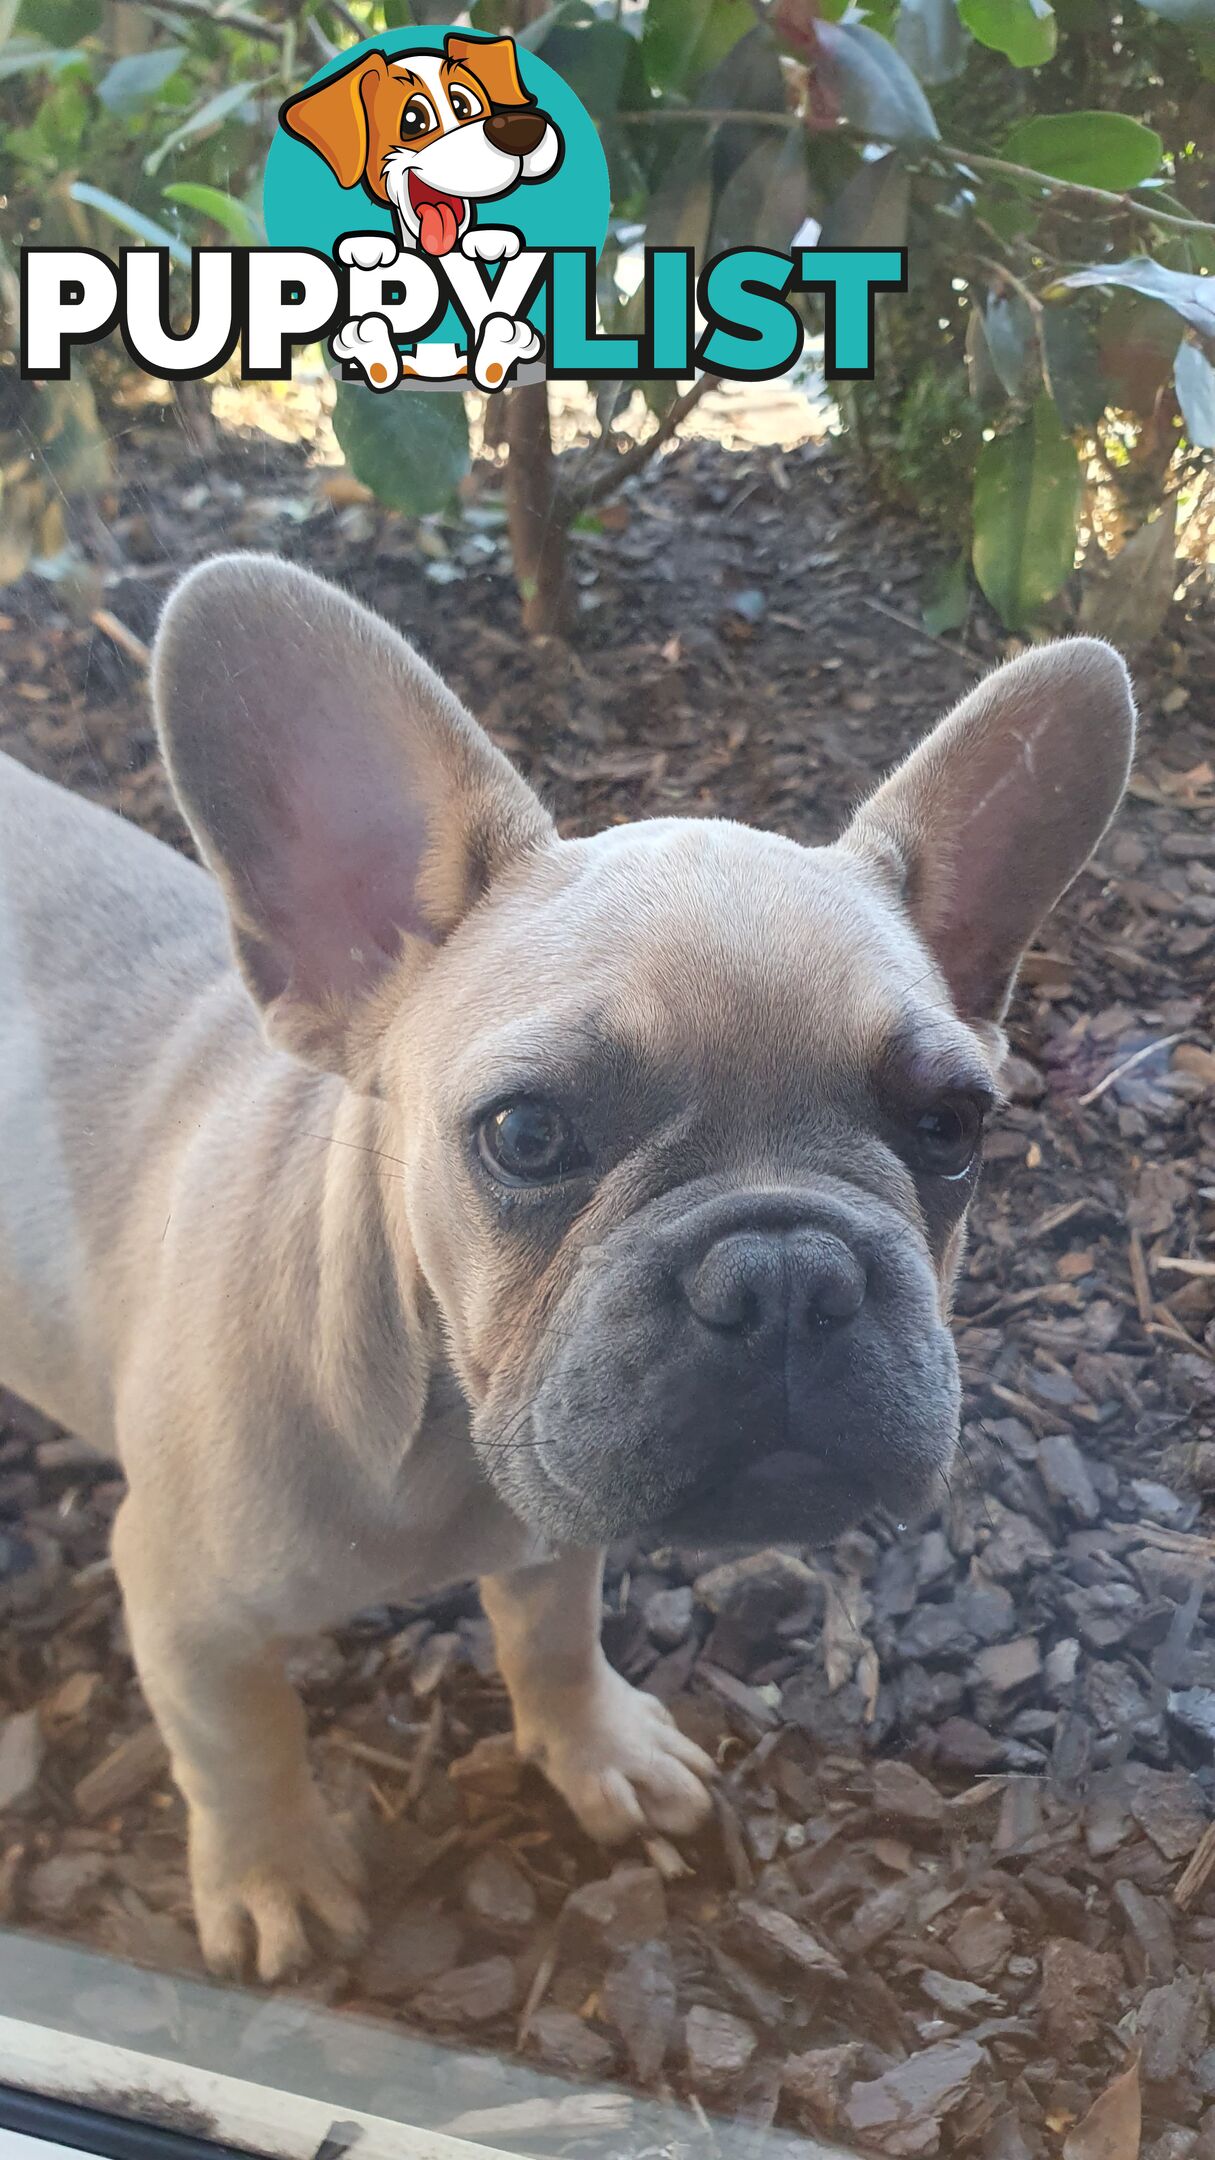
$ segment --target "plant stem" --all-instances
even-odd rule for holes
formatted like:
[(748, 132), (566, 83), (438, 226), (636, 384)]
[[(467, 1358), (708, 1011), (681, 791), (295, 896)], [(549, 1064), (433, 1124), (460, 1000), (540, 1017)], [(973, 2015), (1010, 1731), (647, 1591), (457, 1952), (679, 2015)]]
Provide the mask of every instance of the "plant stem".
[(508, 526), (514, 570), (520, 592), (524, 630), (533, 635), (563, 635), (570, 629), (573, 612), (567, 560), (568, 509), (558, 496), (546, 381), (512, 388), (506, 397), (506, 430), (508, 449), (505, 485)]
[(708, 391), (718, 386), (718, 378), (709, 373), (696, 379), (673, 403), (648, 436), (614, 459), (607, 468), (587, 480), (580, 489), (576, 484), (570, 491), (570, 514), (574, 515), (608, 498), (633, 475), (644, 468), (663, 445), (672, 438), (682, 423)]
[(612, 116), (612, 125), (646, 125), (676, 122), (688, 122), (706, 124), (734, 124), (765, 125), (782, 128), (806, 124), (797, 112), (760, 109), (657, 107), (631, 112), (618, 112)]
[(1215, 235), (1215, 225), (1203, 220), (1179, 216), (1158, 210), (1126, 193), (1118, 193), (1093, 186), (1054, 177), (1008, 161), (942, 144), (925, 146), (933, 153), (979, 172), (987, 172), (1034, 184), (1054, 192), (1070, 194), (1099, 205), (1135, 215), (1161, 226), (1184, 231), (1200, 231)]
[(284, 25), (265, 22), (236, 9), (217, 11), (211, 0), (165, 0), (166, 11), (206, 22), (216, 28), (238, 30), (249, 37), (280, 48), (284, 37)]
[(356, 41), (360, 41), (368, 35), (367, 25), (361, 23), (351, 10), (343, 4), (343, 0), (325, 0), (326, 11), (344, 24), (352, 33)]
[[(1127, 193), (1120, 193), (1052, 176), (1009, 161), (930, 140), (918, 146), (896, 145), (904, 155), (937, 156), (975, 170), (1029, 183), (1055, 193), (1073, 195), (1106, 208), (1126, 212), (1168, 229), (1215, 234), (1215, 223), (1159, 210)], [(795, 112), (695, 108), (657, 107), (650, 110), (614, 115), (614, 124), (633, 125), (678, 122), (718, 125), (723, 123), (768, 126), (787, 129), (806, 125), (802, 116)]]

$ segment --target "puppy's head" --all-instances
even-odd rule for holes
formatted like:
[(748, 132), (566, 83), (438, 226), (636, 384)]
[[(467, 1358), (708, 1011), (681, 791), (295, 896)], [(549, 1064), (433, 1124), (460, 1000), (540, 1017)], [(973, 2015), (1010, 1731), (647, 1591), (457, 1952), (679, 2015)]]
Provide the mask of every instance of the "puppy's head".
[(563, 148), (559, 132), (523, 87), (511, 37), (480, 38), (451, 33), (441, 53), (425, 51), (387, 57), (376, 50), (284, 103), (280, 124), (323, 156), (344, 188), (362, 184), (374, 198), (395, 208), (402, 227), (427, 254), (447, 254), (471, 224), (474, 203), (503, 196), (522, 181), (546, 179), (558, 168)]
[(530, 790), (400, 636), (332, 588), (271, 559), (236, 555), (194, 571), (170, 601), (156, 651), (156, 698), (170, 769), (201, 848), (225, 888), (241, 968), (274, 1040), (384, 1099), (387, 1146), (405, 1167), (389, 1201), (441, 1312), (485, 1471), (519, 1515), (558, 1540), (590, 1543), (643, 1528), (716, 1541), (826, 1538), (878, 1501), (901, 1513), (929, 1497), (956, 1444), (960, 1399), (946, 1315), (1004, 1045), (1000, 1025), (1024, 946), (1097, 842), (1124, 791), (1134, 737), (1127, 671), (1110, 647), (1082, 638), (1029, 653), (988, 677), (883, 783), (832, 847), (810, 848), (726, 822), (659, 820), (563, 842)]

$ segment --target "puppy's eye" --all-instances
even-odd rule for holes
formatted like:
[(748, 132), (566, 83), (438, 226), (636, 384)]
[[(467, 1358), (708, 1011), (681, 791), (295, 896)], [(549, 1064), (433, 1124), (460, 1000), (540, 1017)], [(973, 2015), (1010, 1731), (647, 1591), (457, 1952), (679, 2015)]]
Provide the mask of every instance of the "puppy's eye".
[(452, 110), (458, 120), (462, 122), (472, 119), (480, 113), (481, 107), (472, 95), (459, 87), (453, 87), (449, 93)]
[(435, 116), (428, 102), (422, 97), (412, 97), (406, 105), (402, 114), (400, 125), (400, 131), (403, 138), (427, 132), (435, 125)]
[(540, 1098), (522, 1098), (496, 1109), (482, 1120), (477, 1134), (482, 1161), (500, 1181), (514, 1185), (554, 1183), (586, 1166), (586, 1151), (568, 1119), (557, 1106)]
[(947, 1179), (961, 1177), (970, 1169), (977, 1151), (988, 1105), (977, 1097), (958, 1096), (945, 1098), (920, 1112), (911, 1122), (910, 1137), (913, 1166), (923, 1174)]

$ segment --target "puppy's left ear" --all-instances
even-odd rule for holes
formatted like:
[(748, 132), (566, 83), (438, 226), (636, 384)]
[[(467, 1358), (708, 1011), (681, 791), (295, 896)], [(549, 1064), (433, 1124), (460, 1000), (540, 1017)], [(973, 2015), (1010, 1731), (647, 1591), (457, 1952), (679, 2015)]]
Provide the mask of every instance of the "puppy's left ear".
[(1041, 922), (1092, 853), (1121, 801), (1130, 772), (1135, 736), (1135, 710), (1126, 666), (1110, 645), (1080, 637), (1030, 651), (991, 674), (934, 730), (863, 806), (840, 844), (875, 861), (897, 886), (903, 903), (943, 973), (960, 1016), (976, 1021), (999, 1022), (1007, 1006), (1022, 954)]
[(462, 62), (480, 81), (494, 107), (533, 105), (537, 101), (526, 90), (520, 77), (514, 39), (508, 36), (486, 38), (449, 34), (445, 40), (445, 55), (450, 62)]
[(381, 1029), (415, 973), (499, 876), (552, 836), (552, 824), (532, 791), (435, 674), (394, 629), (334, 587), (274, 557), (238, 554), (214, 559), (191, 572), (166, 603), (153, 656), (153, 699), (170, 775), (203, 857), (218, 879), (226, 899), (238, 962), (274, 1042), (359, 1083), (368, 1073)]

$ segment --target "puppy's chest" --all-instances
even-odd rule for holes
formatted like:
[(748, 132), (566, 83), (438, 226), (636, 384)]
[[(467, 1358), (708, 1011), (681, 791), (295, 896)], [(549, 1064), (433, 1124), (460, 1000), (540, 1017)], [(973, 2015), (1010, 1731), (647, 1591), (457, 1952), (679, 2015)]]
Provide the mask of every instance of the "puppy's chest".
[(444, 1372), (432, 1384), (422, 1425), (408, 1444), (387, 1490), (378, 1480), (353, 1479), (344, 1496), (346, 1505), (330, 1512), (329, 1537), (330, 1584), (348, 1613), (361, 1605), (411, 1599), (456, 1580), (533, 1565), (549, 1557), (549, 1548), (507, 1508), (484, 1477), (473, 1453), (467, 1410), (454, 1380)]

